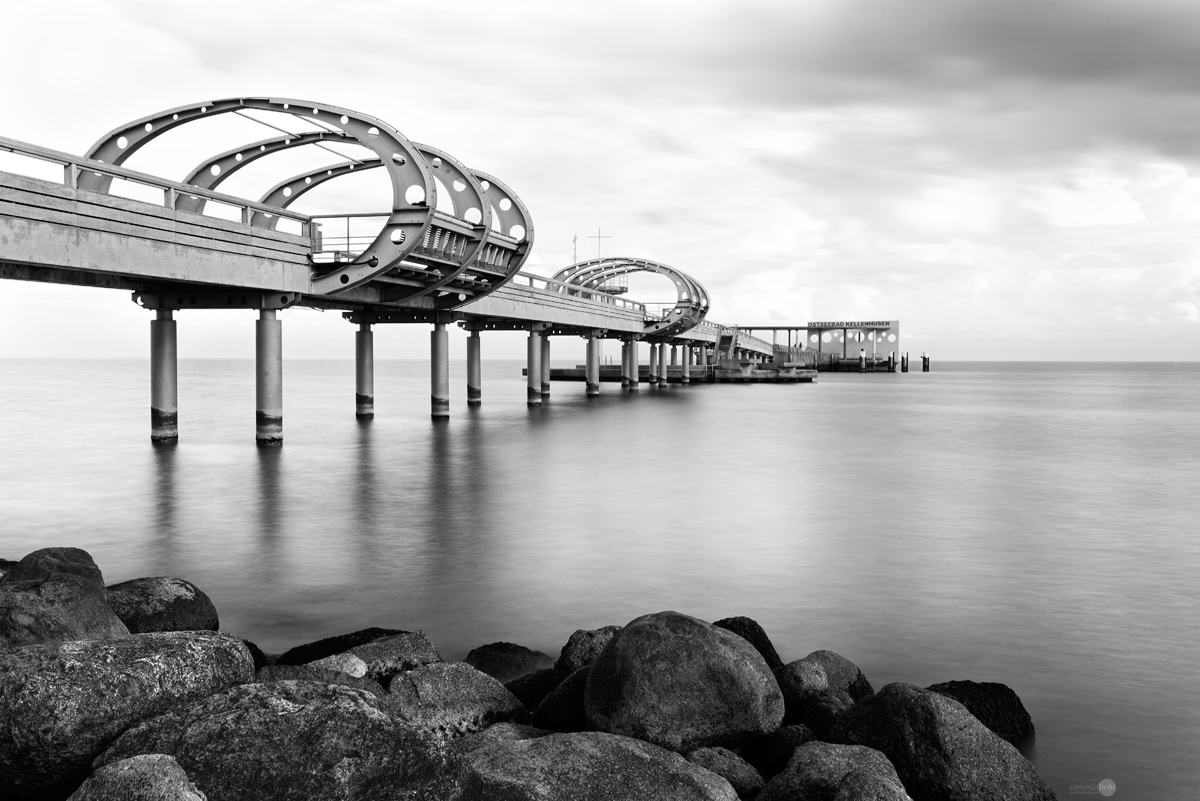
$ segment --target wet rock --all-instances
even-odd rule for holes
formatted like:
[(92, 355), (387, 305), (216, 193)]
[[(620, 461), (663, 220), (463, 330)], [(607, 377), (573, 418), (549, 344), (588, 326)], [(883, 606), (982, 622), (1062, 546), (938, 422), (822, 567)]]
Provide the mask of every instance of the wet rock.
[(909, 794), (922, 801), (965, 801), (969, 799), (989, 799), (993, 801), (1042, 801), (1055, 798), (1032, 765), (1015, 748), (988, 729), (960, 703), (945, 696), (904, 683), (894, 683), (861, 700), (844, 713), (828, 737), (831, 742), (864, 745), (879, 750), (889, 758)]
[(338, 635), (294, 647), (279, 656), (275, 663), (282, 665), (300, 665), (346, 651), (352, 648), (386, 636), (405, 633), (401, 630), (371, 627), (346, 634)]
[(833, 801), (911, 801), (893, 766), (882, 752), (863, 746), (837, 745), (820, 742), (810, 742), (797, 748), (786, 769), (768, 782), (758, 797), (758, 801), (792, 801), (796, 799), (829, 799)]
[(172, 577), (151, 577), (134, 579), (109, 586), (107, 590), (109, 604), (131, 633), (164, 631), (219, 630), (217, 611), (208, 596), (188, 581)]
[(561, 681), (579, 669), (592, 664), (616, 633), (620, 631), (622, 627), (609, 625), (595, 630), (575, 630), (561, 650), (559, 658), (554, 662), (557, 679)]
[(440, 739), (447, 740), (481, 731), (498, 722), (509, 721), (525, 711), (520, 702), (497, 680), (464, 663), (437, 663), (426, 665), (395, 675), (388, 687), (387, 708), (404, 719), (432, 733)]
[(0, 579), (19, 563), (16, 561), (4, 559), (0, 559)]
[(101, 571), (87, 551), (71, 547), (51, 547), (37, 550), (29, 553), (5, 572), (0, 584), (44, 579), (54, 575), (75, 575), (103, 589), (104, 583)]
[(240, 638), (242, 642), (248, 649), (252, 657), (256, 671), (273, 663), (261, 649), (254, 643), (244, 638)]
[(769, 668), (774, 671), (784, 665), (766, 632), (754, 619), (743, 616), (737, 616), (715, 621), (713, 625), (730, 631), (742, 637), (752, 644), (763, 657)]
[(710, 747), (693, 750), (686, 755), (687, 760), (720, 776), (730, 783), (739, 799), (755, 799), (764, 786), (764, 780), (757, 770), (738, 755), (727, 749), (719, 747)]
[(266, 797), (286, 801), (379, 801), (454, 798), (460, 775), (459, 761), (418, 730), (385, 711), (379, 699), (369, 693), (347, 687), (304, 681), (284, 681), (238, 686), (143, 722), (120, 735), (96, 762), (99, 767), (139, 754), (164, 753), (173, 756), (197, 785), (214, 801), (258, 801)]
[(65, 797), (82, 781), (89, 764), (113, 738), (133, 724), (253, 678), (252, 657), (237, 638), (212, 632), (147, 633), (111, 639), (32, 645), (0, 653), (0, 759), (0, 796)]
[(527, 710), (534, 710), (537, 706), (558, 684), (557, 674), (554, 668), (548, 668), (528, 675), (507, 683), (503, 685), (518, 698)]
[(483, 748), (500, 743), (533, 739), (551, 734), (551, 731), (517, 723), (507, 722), (501, 722), (493, 725), (477, 733), (458, 738), (450, 742), (447, 747), (451, 752), (462, 755), (470, 754)]
[(365, 690), (379, 697), (385, 696), (385, 690), (379, 683), (371, 679), (356, 677), (334, 670), (323, 669), (316, 666), (317, 662), (299, 666), (266, 666), (256, 672), (255, 681), (262, 683), (284, 681), (314, 681)]
[(616, 634), (593, 664), (585, 692), (585, 712), (588, 729), (636, 737), (680, 752), (713, 745), (735, 745), (770, 733), (779, 727), (785, 711), (779, 687), (761, 655), (741, 636), (680, 613), (667, 611), (638, 617)]
[(16, 647), (34, 644), (126, 636), (129, 632), (107, 603), (103, 586), (76, 574), (59, 573), (35, 579), (0, 583), (0, 647)]
[(172, 757), (160, 754), (151, 754), (132, 757), (99, 768), (67, 801), (206, 801), (206, 796), (193, 785), (185, 772)]
[[(786, 702), (786, 723), (804, 723), (807, 705), (825, 693), (845, 693), (852, 702), (873, 694), (873, 689), (859, 668), (847, 659), (831, 651), (818, 650), (775, 671), (775, 675)], [(839, 705), (841, 698), (826, 704), (826, 712)]]
[(583, 731), (586, 727), (585, 716), (584, 697), (590, 666), (586, 666), (574, 672), (543, 699), (534, 711), (531, 720), (532, 725), (542, 728), (563, 732)]
[(554, 660), (548, 655), (517, 644), (505, 642), (496, 642), (473, 649), (465, 656), (464, 662), (504, 683), (509, 682), (537, 671), (554, 666)]
[(927, 688), (957, 701), (965, 706), (972, 714), (997, 735), (1015, 746), (1035, 737), (1035, 731), (1031, 718), (1015, 691), (1003, 684), (991, 682), (977, 682), (966, 680), (947, 682), (933, 685)]
[(597, 732), (579, 732), (552, 735), (512, 742), (501, 742), (467, 754), (470, 767), (459, 801), (604, 801), (611, 799), (626, 801), (733, 801), (737, 797), (729, 783), (715, 774), (688, 762), (679, 755), (640, 740)]
[(814, 733), (804, 725), (785, 725), (766, 737), (747, 743), (740, 754), (768, 780), (785, 769), (796, 748), (814, 739)]

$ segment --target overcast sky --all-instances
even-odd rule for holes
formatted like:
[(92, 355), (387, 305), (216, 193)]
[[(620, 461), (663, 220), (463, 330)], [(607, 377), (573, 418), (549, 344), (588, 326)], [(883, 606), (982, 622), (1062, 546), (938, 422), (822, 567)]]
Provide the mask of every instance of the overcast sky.
[[(785, 324), (820, 319), (900, 319), (905, 348), (943, 358), (1200, 359), (1200, 4), (1192, 0), (792, 0), (784, 2), (371, 2), (111, 2), (10, 4), (0, 36), (0, 134), (78, 154), (124, 121), (185, 103), (229, 96), (268, 95), (311, 99), (364, 111), (505, 181), (525, 200), (537, 224), (530, 269), (548, 274), (570, 262), (575, 234), (581, 259), (595, 254), (596, 228), (604, 230), (604, 253), (646, 257), (676, 266), (705, 283), (714, 301), (710, 318), (725, 323)], [(146, 356), (149, 317), (119, 292), (6, 282), (0, 285), (0, 356)], [(181, 356), (252, 357), (253, 315), (203, 311), (180, 314)], [(337, 315), (296, 309), (284, 322), (287, 357), (351, 357), (353, 329)], [(181, 179), (206, 150), (167, 135), (156, 152), (128, 165)], [(379, 358), (424, 357), (428, 331), (399, 326), (376, 336)], [(331, 185), (295, 206), (315, 213), (348, 197)], [(484, 345), (486, 356), (520, 357), (519, 338), (509, 334)], [(374, 211), (389, 195), (363, 183), (358, 203)], [(238, 192), (258, 194), (280, 177), (264, 175)], [(667, 300), (652, 283), (635, 287), (648, 300)], [(251, 125), (244, 142), (272, 135)]]

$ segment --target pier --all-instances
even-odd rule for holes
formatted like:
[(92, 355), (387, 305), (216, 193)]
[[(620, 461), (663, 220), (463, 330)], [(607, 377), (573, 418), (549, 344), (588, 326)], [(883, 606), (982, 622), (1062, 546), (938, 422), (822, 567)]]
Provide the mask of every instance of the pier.
[[(103, 136), (80, 157), (0, 136), (0, 150), (62, 167), (61, 183), (0, 171), (0, 278), (124, 290), (150, 318), (151, 438), (166, 443), (179, 438), (180, 408), (177, 386), (178, 312), (238, 308), (256, 314), (256, 440), (265, 446), (283, 442), (283, 323), (277, 312), (296, 306), (339, 311), (353, 327), (355, 350), (354, 414), (362, 420), (374, 416), (374, 327), (391, 323), (430, 326), (430, 418), (443, 421), (450, 416), (448, 325), (467, 330), (467, 403), (475, 407), (484, 401), (480, 364), (486, 331), (527, 331), (527, 404), (541, 406), (553, 379), (582, 381), (589, 397), (609, 381), (629, 392), (702, 382), (811, 382), (819, 370), (839, 370), (857, 355), (848, 343), (863, 344), (855, 369), (878, 372), (885, 352), (889, 372), (896, 369), (899, 323), (825, 323), (788, 327), (726, 325), (708, 320), (709, 294), (698, 280), (673, 266), (637, 257), (607, 257), (570, 264), (549, 278), (523, 271), (534, 241), (534, 219), (516, 192), (499, 178), (470, 167), (437, 147), (414, 143), (384, 121), (348, 109), (299, 99), (231, 98), (178, 107), (126, 123)], [(142, 147), (181, 126), (224, 114), (247, 116), (249, 112), (274, 115), (310, 128), (264, 139), (216, 154), (182, 171), (179, 181), (132, 170), (123, 164)], [(356, 148), (357, 156), (293, 175), (252, 200), (220, 192), (222, 182), (249, 164), (300, 147), (329, 149), (331, 144)], [(303, 215), (290, 208), (297, 199), (321, 184), (370, 169), (385, 172), (392, 189), (392, 207), (339, 215)], [(676, 300), (660, 307), (624, 297), (629, 274), (658, 274), (675, 286)], [(586, 363), (566, 372), (549, 368), (553, 340), (564, 337), (585, 339)], [(607, 339), (621, 342), (621, 364), (600, 365), (600, 342)], [(136, 186), (162, 196), (159, 203), (114, 194), (114, 185)], [(649, 346), (649, 363), (640, 364), (641, 342)]]

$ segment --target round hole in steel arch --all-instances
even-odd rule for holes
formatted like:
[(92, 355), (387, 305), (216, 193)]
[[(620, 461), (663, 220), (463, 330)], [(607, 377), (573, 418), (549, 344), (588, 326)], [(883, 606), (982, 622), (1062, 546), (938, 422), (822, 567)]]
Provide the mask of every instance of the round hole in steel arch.
[(486, 191), (490, 189), (490, 185), (488, 181), (487, 182), (486, 180), (481, 182), (481, 187)]
[(221, 167), (217, 164), (213, 164), (210, 169), (210, 174), (215, 177), (221, 175)]
[(349, 282), (349, 278), (347, 275), (343, 274), (344, 275), (341, 275), (339, 280), (343, 284), (345, 284)]
[(498, 205), (501, 210), (507, 211), (512, 208), (512, 201), (508, 198), (504, 198), (500, 200)]
[(243, 154), (240, 153), (235, 155), (235, 159), (238, 163), (239, 162), (243, 161)]
[(121, 149), (125, 149), (128, 145), (128, 139), (124, 136), (120, 136), (117, 140), (117, 146)]
[(375, 127), (370, 127), (367, 132), (368, 137), (371, 139), (376, 139), (380, 134), (379, 129)]
[(149, 132), (153, 131), (153, 124), (148, 122), (144, 126), (144, 131)]
[(463, 216), (466, 221), (472, 224), (477, 224), (481, 222), (482, 218), (482, 212), (477, 208), (474, 207), (467, 209)]
[(407, 160), (403, 154), (399, 152), (392, 153), (392, 161), (398, 165), (402, 165), (406, 164)]
[(514, 225), (509, 230), (509, 236), (519, 241), (525, 237), (526, 232), (524, 227), (519, 225)]
[(292, 194), (292, 189), (289, 187), (284, 187), (283, 192), (284, 196), (289, 198)]
[(348, 123), (349, 119), (347, 115), (342, 115), (340, 118), (340, 123), (344, 125)]
[(401, 228), (394, 228), (390, 234), (390, 239), (393, 244), (402, 244), (406, 239), (406, 234)]
[(415, 205), (424, 202), (426, 196), (424, 187), (415, 184), (408, 187), (405, 193), (405, 201), (411, 205)]
[(435, 168), (440, 168), (442, 165), (442, 160), (438, 157), (434, 157), (431, 162), (431, 166)]
[(460, 192), (464, 191), (466, 187), (465, 183), (459, 180), (454, 180), (452, 184), (453, 188), (456, 192)]

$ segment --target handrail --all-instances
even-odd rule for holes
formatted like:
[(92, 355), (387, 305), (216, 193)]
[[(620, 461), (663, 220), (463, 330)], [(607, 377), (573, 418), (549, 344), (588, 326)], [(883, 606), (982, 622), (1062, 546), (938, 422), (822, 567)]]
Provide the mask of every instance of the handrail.
[(529, 288), (537, 288), (535, 281), (543, 284), (540, 288), (552, 291), (550, 287), (557, 287), (562, 290), (569, 289), (569, 294), (557, 290), (557, 294), (566, 294), (586, 300), (593, 303), (609, 306), (620, 306), (641, 312), (644, 317), (646, 304), (613, 296), (603, 292), (582, 289), (576, 285), (571, 285), (535, 274), (519, 271), (513, 279), (511, 284), (515, 285), (518, 277), (527, 279)]
[(244, 222), (248, 223), (251, 211), (299, 221), (305, 230), (302, 235), (306, 236), (310, 216), (284, 209), (174, 181), (156, 176), (24, 142), (6, 137), (0, 136), (0, 150), (44, 161), (60, 164), (66, 168), (63, 184), (76, 189), (79, 171), (90, 171), (123, 179), (164, 190), (164, 206), (174, 209), (175, 198), (180, 194), (201, 197), (241, 209)]

